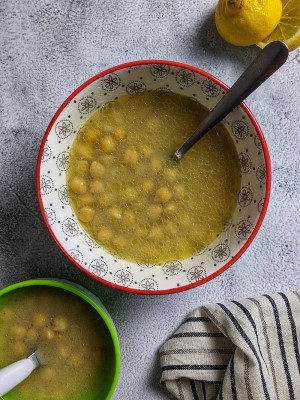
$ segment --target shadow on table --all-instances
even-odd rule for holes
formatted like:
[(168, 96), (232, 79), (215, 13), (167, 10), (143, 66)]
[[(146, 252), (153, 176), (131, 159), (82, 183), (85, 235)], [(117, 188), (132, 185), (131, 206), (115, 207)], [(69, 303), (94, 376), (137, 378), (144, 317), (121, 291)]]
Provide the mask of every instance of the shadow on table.
[(0, 204), (1, 210), (0, 222), (1, 226), (1, 268), (4, 284), (7, 285), (20, 280), (60, 275), (60, 268), (69, 263), (59, 250), (50, 236), (45, 226), (40, 213), (35, 193), (34, 178), (28, 180), (21, 176), (19, 181), (9, 182), (2, 179), (0, 181), (3, 193)]
[(192, 55), (200, 60), (204, 53), (210, 53), (210, 58), (214, 57), (214, 62), (222, 67), (222, 63), (224, 61), (226, 65), (230, 60), (233, 65), (237, 64), (238, 67), (246, 68), (259, 53), (261, 50), (256, 46), (239, 47), (231, 45), (221, 38), (216, 28), (214, 18), (214, 12), (210, 12), (201, 24), (197, 26), (193, 33), (192, 31), (190, 39), (192, 43), (191, 50), (193, 54)]
[(35, 185), (35, 168), (39, 144), (38, 132), (31, 132), (21, 126), (1, 133), (5, 138), (6, 147), (2, 148), (1, 159), (0, 180), (1, 193), (0, 200), (0, 283), (1, 287), (23, 280), (45, 277), (61, 277), (81, 281), (84, 274), (75, 267), (61, 252), (50, 235), (43, 221), (38, 204)]
[(153, 359), (153, 361), (151, 371), (154, 371), (153, 372), (149, 377), (149, 386), (159, 393), (161, 393), (161, 398), (163, 399), (170, 400), (174, 400), (174, 398), (160, 382), (161, 374), (161, 368), (158, 351), (156, 355)]

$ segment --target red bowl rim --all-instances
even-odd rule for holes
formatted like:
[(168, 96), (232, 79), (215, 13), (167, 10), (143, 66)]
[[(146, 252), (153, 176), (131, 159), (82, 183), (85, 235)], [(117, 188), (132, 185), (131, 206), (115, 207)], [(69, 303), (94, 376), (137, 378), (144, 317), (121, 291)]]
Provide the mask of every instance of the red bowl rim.
[(211, 80), (227, 91), (229, 87), (216, 77), (201, 69), (184, 63), (166, 60), (140, 60), (120, 64), (105, 70), (92, 77), (78, 87), (62, 104), (55, 113), (48, 126), (42, 140), (38, 156), (36, 168), (36, 187), (39, 206), (46, 226), (49, 232), (58, 246), (67, 258), (83, 272), (101, 283), (116, 289), (131, 293), (147, 295), (154, 295), (171, 294), (180, 292), (197, 287), (215, 278), (226, 270), (238, 260), (251, 244), (260, 228), (266, 213), (269, 201), (271, 189), (271, 163), (268, 148), (260, 126), (248, 107), (242, 102), (241, 106), (247, 114), (251, 121), (260, 139), (265, 160), (266, 166), (266, 192), (262, 209), (257, 222), (251, 234), (245, 243), (235, 256), (226, 263), (225, 265), (209, 276), (198, 281), (187, 285), (165, 290), (142, 290), (121, 286), (106, 280), (90, 272), (76, 261), (72, 257), (64, 248), (55, 235), (47, 219), (45, 210), (43, 205), (40, 187), (40, 176), (41, 162), (45, 143), (56, 120), (61, 113), (74, 97), (93, 82), (106, 75), (127, 68), (149, 64), (161, 64), (168, 65), (190, 70)]

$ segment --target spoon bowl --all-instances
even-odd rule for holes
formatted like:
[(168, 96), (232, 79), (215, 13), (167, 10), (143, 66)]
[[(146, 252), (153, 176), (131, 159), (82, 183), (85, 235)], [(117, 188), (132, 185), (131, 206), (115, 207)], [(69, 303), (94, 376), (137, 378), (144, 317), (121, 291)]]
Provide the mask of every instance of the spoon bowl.
[(175, 160), (179, 161), (193, 145), (197, 142), (218, 123), (224, 118), (238, 105), (262, 84), (266, 80), (284, 64), (288, 57), (289, 51), (285, 43), (278, 41), (274, 41), (266, 46), (258, 56), (246, 70), (205, 119), (201, 123), (195, 131), (178, 150), (176, 150), (173, 156)]
[(33, 371), (41, 365), (41, 363), (38, 357), (36, 352), (35, 352), (29, 356), (30, 357), (15, 362), (5, 367), (0, 370), (0, 397), (3, 396), (23, 381), (30, 376)]

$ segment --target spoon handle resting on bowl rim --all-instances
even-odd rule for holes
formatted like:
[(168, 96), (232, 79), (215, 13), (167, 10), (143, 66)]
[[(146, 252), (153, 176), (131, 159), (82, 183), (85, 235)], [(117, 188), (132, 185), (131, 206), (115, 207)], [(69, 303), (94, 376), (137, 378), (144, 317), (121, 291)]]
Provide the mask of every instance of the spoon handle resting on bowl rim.
[(174, 159), (179, 161), (192, 146), (209, 131), (255, 90), (276, 71), (284, 64), (288, 57), (289, 51), (285, 43), (278, 41), (274, 41), (267, 45), (222, 98), (215, 107), (200, 124), (196, 130), (174, 154)]
[(20, 360), (8, 366), (1, 369), (0, 372), (0, 397), (4, 395), (24, 380), (31, 374), (34, 369), (40, 365), (39, 361), (34, 352), (34, 354), (25, 359)]

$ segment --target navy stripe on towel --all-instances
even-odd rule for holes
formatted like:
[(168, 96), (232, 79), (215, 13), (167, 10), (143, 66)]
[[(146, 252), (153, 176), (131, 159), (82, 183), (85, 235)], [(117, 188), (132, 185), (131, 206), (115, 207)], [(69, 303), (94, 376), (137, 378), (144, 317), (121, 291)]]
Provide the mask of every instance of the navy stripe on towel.
[(236, 350), (231, 348), (225, 349), (221, 349), (217, 348), (215, 349), (211, 348), (209, 349), (172, 349), (164, 351), (160, 351), (160, 355), (161, 357), (166, 355), (177, 354), (222, 354), (231, 355)]
[(284, 293), (279, 293), (283, 299), (286, 305), (287, 312), (291, 327), (294, 348), (295, 354), (296, 359), (299, 373), (300, 375), (300, 360), (298, 340), (296, 328), (296, 325), (293, 316), (289, 301), (287, 297)]
[(187, 318), (185, 322), (184, 320), (184, 323), (193, 322), (213, 322), (209, 319), (211, 318), (205, 317), (189, 317), (191, 318)]
[(193, 396), (193, 399), (195, 400), (199, 400), (197, 393), (195, 384), (194, 380), (189, 379), (190, 384)]
[(232, 398), (233, 400), (237, 400), (237, 396), (235, 380), (234, 371), (234, 358), (232, 358), (230, 362), (230, 376), (231, 386)]
[(218, 303), (217, 303), (223, 310), (233, 323), (236, 328), (241, 335), (252, 351), (258, 362), (264, 393), (267, 400), (270, 400), (270, 398), (263, 373), (260, 358), (258, 355), (256, 350), (249, 338), (238, 322), (230, 311), (225, 305)]
[(225, 339), (225, 335), (220, 332), (181, 332), (183, 333), (178, 333), (173, 335), (171, 338), (189, 337), (224, 337)]
[(227, 369), (227, 365), (208, 365), (200, 364), (202, 365), (194, 364), (185, 365), (181, 364), (177, 364), (179, 365), (167, 365), (162, 367), (162, 371), (173, 370), (225, 370)]
[(278, 340), (281, 353), (281, 355), (286, 376), (289, 391), (290, 399), (290, 400), (294, 400), (295, 399), (294, 394), (294, 392), (291, 378), (287, 361), (284, 345), (281, 326), (279, 316), (278, 310), (275, 301), (268, 295), (264, 295), (270, 302), (272, 306), (274, 313), (275, 320), (277, 329)]
[(232, 300), (231, 302), (238, 306), (244, 313), (248, 319), (252, 326), (254, 330), (256, 337), (259, 350), (261, 357), (262, 358), (264, 362), (268, 372), (269, 372), (269, 370), (266, 362), (261, 351), (261, 350), (258, 337), (257, 330), (255, 322), (250, 313), (242, 304), (237, 301)]
[(203, 399), (204, 400), (206, 400), (207, 399), (206, 394), (206, 390), (205, 385), (202, 381), (201, 387), (202, 385)]

